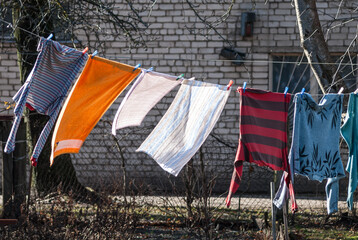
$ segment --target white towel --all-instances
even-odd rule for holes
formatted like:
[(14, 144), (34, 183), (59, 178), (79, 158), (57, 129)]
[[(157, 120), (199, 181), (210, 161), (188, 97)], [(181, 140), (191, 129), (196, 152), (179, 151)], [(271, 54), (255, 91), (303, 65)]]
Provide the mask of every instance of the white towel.
[(137, 152), (144, 152), (151, 156), (163, 169), (176, 176), (177, 176), (186, 163), (190, 160), (206, 139), (212, 130), (218, 119), (224, 107), (230, 93), (226, 86), (198, 81), (184, 80), (176, 96), (168, 110), (158, 124), (147, 138), (137, 150)]
[(119, 129), (131, 126), (139, 126), (149, 111), (169, 92), (180, 83), (181, 83), (182, 79), (177, 80), (177, 77), (155, 72), (151, 72), (144, 70), (142, 72), (124, 98), (118, 109), (113, 122), (112, 127), (112, 134), (116, 136), (116, 130)]

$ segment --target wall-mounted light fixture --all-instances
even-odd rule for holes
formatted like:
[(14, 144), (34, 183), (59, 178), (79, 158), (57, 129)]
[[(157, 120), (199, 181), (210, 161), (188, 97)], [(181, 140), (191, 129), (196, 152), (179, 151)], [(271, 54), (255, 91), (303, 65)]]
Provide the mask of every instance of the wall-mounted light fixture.
[(220, 55), (225, 58), (230, 60), (234, 60), (231, 62), (236, 65), (241, 65), (245, 62), (242, 61), (245, 60), (245, 53), (242, 53), (232, 48), (224, 47), (221, 51)]
[(253, 34), (253, 30), (255, 19), (256, 17), (254, 12), (243, 12), (241, 18), (241, 36), (246, 37), (251, 37)]

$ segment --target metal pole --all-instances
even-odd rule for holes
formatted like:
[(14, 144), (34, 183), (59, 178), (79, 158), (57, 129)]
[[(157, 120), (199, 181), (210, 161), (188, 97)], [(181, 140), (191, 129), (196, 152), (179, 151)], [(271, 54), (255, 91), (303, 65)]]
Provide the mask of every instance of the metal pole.
[(284, 230), (285, 240), (289, 240), (288, 229), (288, 212), (287, 201), (283, 206), (283, 216), (284, 226)]
[(271, 208), (272, 212), (271, 210), (272, 216), (272, 232), (273, 240), (276, 240), (276, 208), (274, 204), (273, 203), (274, 196), (275, 192), (275, 184), (274, 182), (270, 182), (271, 198)]

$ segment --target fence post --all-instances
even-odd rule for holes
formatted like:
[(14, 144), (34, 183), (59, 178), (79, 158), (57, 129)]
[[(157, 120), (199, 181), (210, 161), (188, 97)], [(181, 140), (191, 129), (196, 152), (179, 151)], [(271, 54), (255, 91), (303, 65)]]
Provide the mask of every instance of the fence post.
[(287, 201), (283, 206), (283, 216), (284, 226), (284, 230), (285, 240), (289, 240), (288, 229), (288, 210), (287, 203), (288, 205)]
[(13, 184), (13, 168), (12, 153), (8, 154), (4, 153), (4, 149), (6, 144), (7, 138), (10, 132), (11, 125), (11, 121), (1, 121), (1, 136), (3, 153), (2, 158), (3, 156), (2, 163), (2, 193), (3, 197), (2, 201), (3, 211), (2, 218), (10, 218), (12, 214), (12, 206)]
[(24, 121), (22, 120), (19, 127), (16, 138), (16, 142), (15, 149), (13, 153), (13, 183), (14, 199), (14, 203), (15, 217), (19, 217), (21, 214), (21, 205), (25, 203), (26, 195), (26, 161), (27, 157), (26, 146), (27, 145), (26, 138), (26, 131)]
[(272, 212), (271, 210), (272, 216), (272, 232), (273, 240), (276, 240), (276, 208), (273, 202), (275, 191), (275, 184), (274, 182), (270, 182), (271, 198), (271, 208)]

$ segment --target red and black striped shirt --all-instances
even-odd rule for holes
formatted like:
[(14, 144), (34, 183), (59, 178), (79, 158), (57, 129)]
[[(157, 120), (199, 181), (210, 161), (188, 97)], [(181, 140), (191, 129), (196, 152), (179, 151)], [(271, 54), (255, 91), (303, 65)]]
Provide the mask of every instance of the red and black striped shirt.
[(240, 135), (239, 144), (234, 164), (234, 170), (229, 191), (226, 201), (228, 207), (230, 204), (231, 195), (236, 192), (239, 187), (241, 180), (243, 168), (243, 162), (245, 161), (254, 163), (260, 166), (267, 166), (274, 170), (283, 170), (289, 172), (287, 153), (287, 122), (288, 108), (291, 97), (291, 94), (276, 93), (255, 89), (246, 88), (244, 93), (243, 88), (239, 88), (240, 98)]

